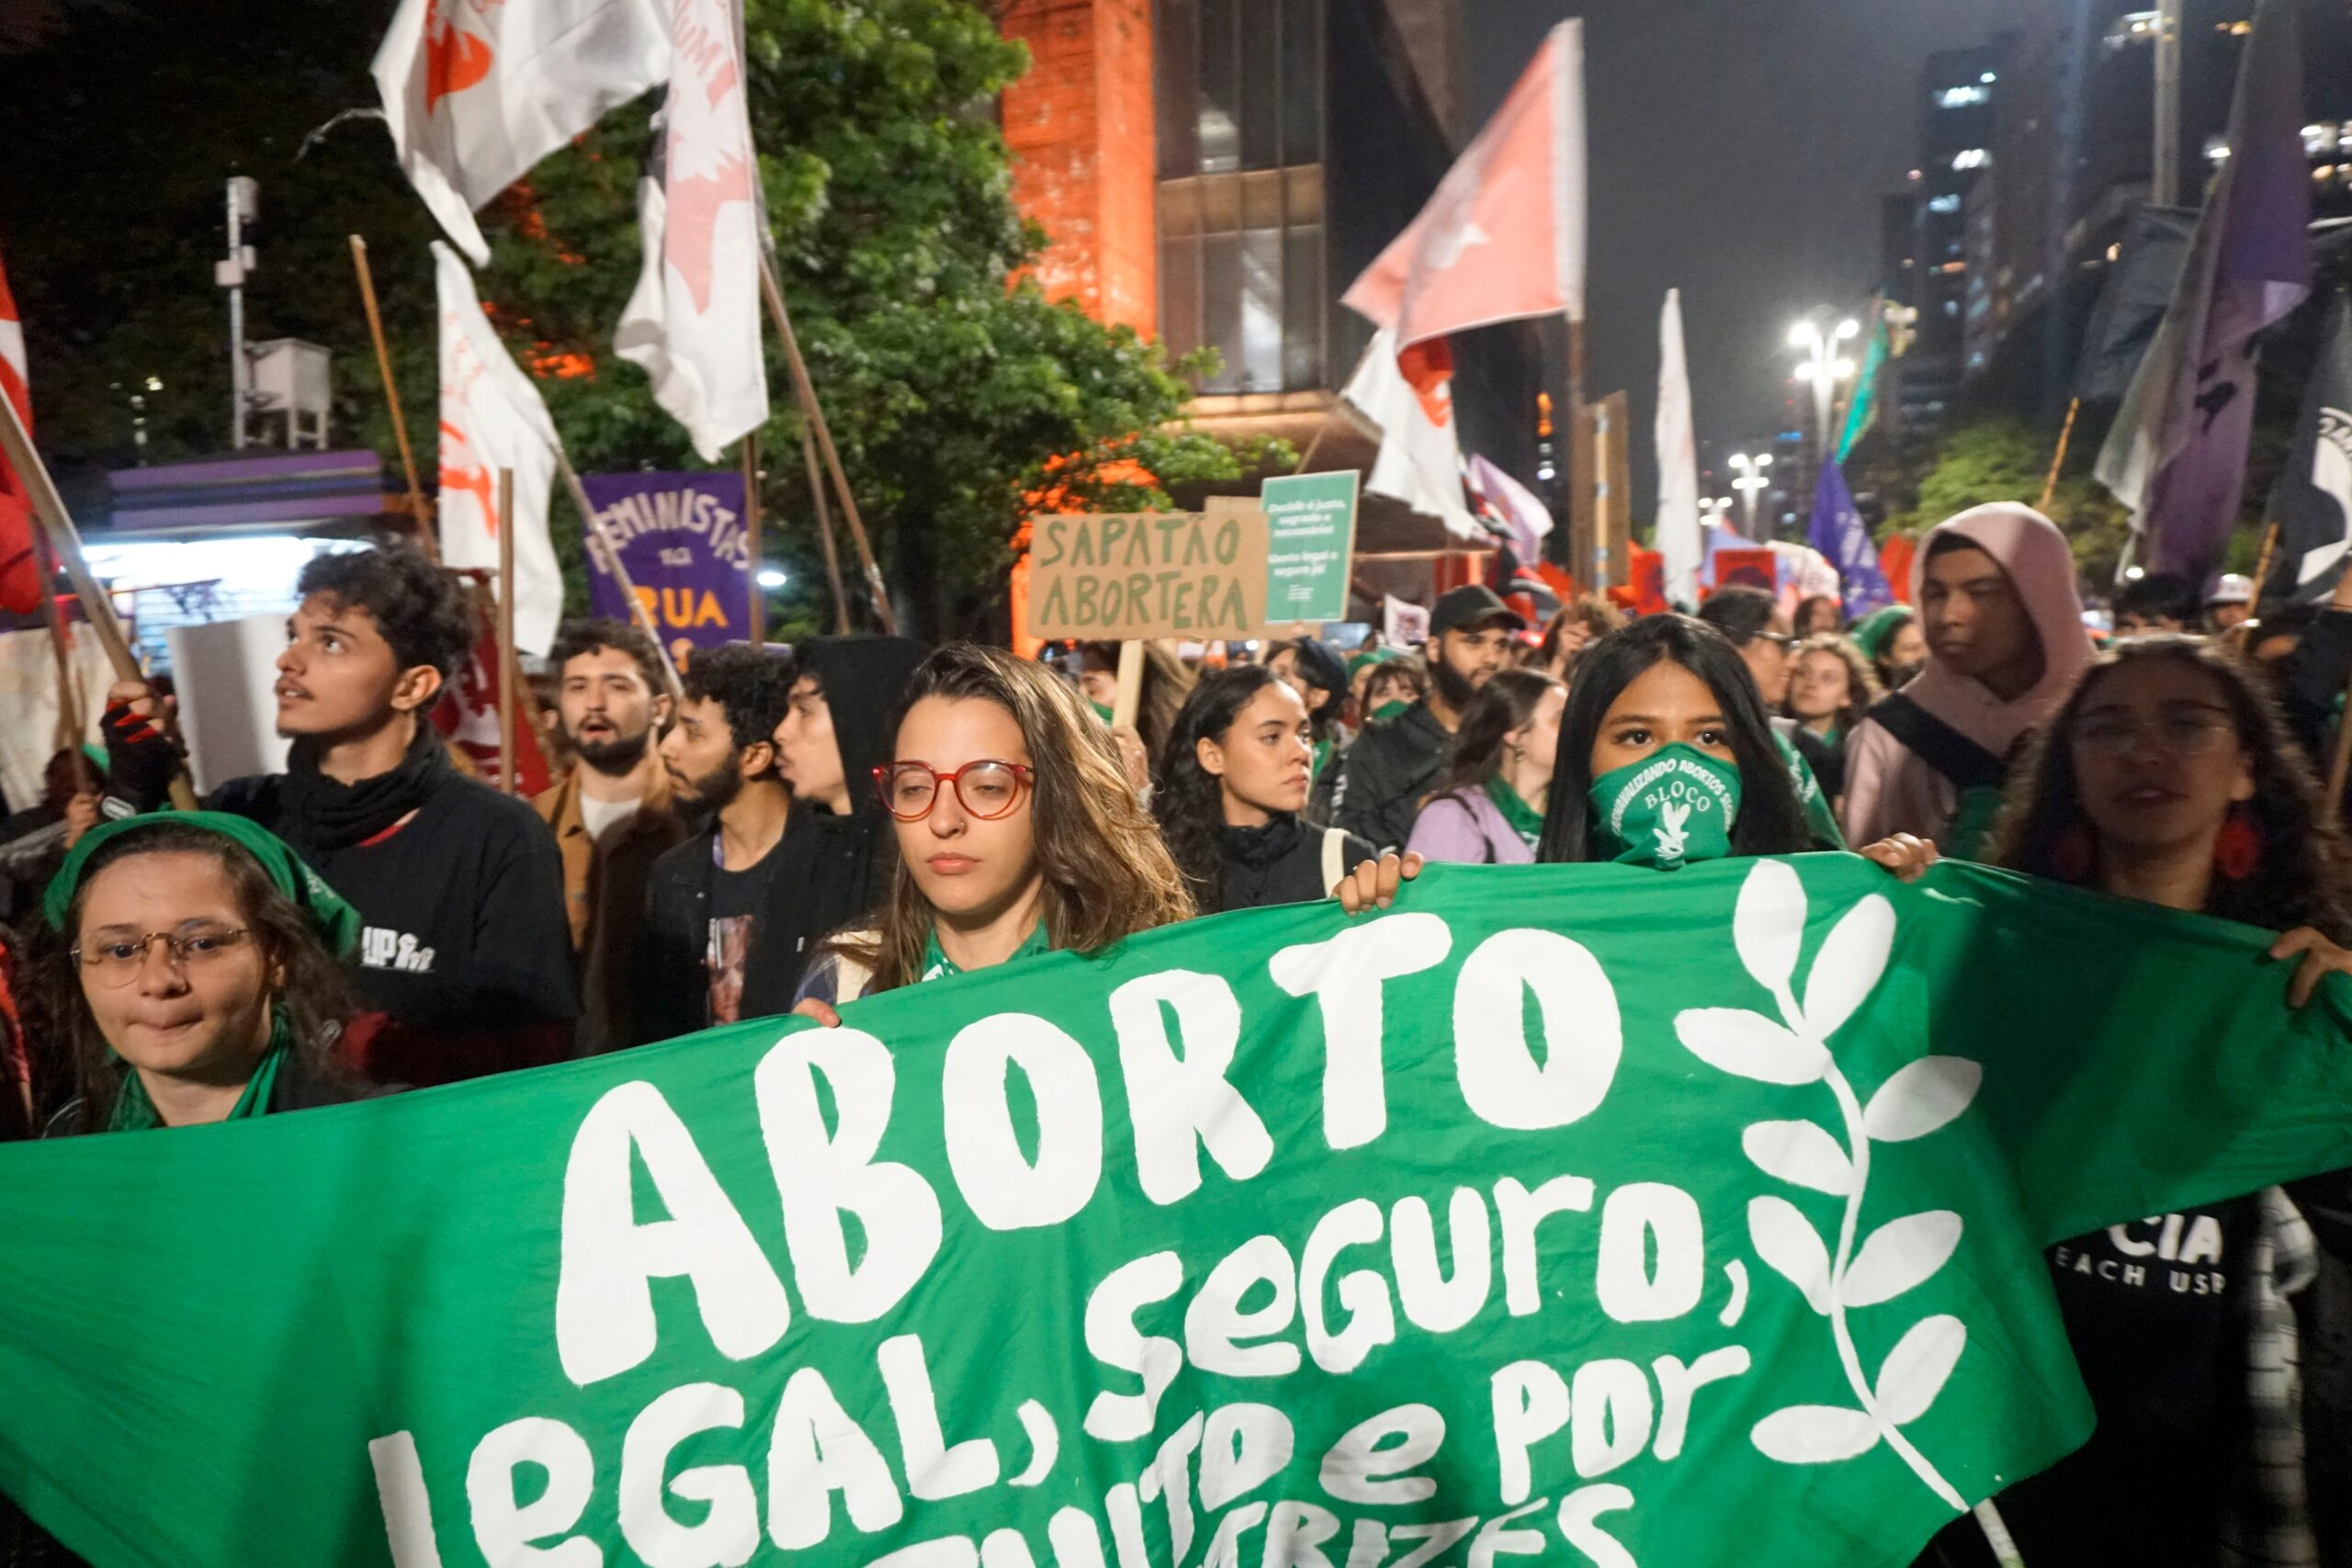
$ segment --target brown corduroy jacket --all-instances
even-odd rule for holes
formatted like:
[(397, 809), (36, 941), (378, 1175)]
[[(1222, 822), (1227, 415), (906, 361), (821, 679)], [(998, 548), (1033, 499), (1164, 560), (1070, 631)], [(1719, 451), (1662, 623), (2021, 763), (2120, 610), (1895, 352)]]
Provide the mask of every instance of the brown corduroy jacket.
[(554, 832), (561, 854), (568, 916), (581, 982), (582, 1014), (576, 1032), (576, 1053), (583, 1056), (619, 1049), (635, 1040), (628, 1013), (632, 956), (644, 916), (647, 877), (654, 860), (685, 835), (673, 804), (667, 774), (656, 771), (653, 785), (634, 815), (598, 840), (589, 835), (582, 814), (577, 766), (560, 783), (536, 798), (534, 805)]

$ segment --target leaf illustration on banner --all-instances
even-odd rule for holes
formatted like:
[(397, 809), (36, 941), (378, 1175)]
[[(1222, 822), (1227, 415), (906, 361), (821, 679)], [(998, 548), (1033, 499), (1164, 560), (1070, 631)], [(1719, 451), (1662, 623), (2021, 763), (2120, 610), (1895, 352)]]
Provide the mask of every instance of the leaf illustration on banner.
[(1843, 1025), (1880, 981), (1890, 957), (1896, 922), (1892, 907), (1885, 898), (1871, 895), (1854, 906), (1838, 922), (1817, 953), (1807, 978), (1803, 1007), (1806, 1025), (1825, 1043)]
[(1742, 1147), (1753, 1163), (1769, 1175), (1786, 1182), (1834, 1196), (1846, 1197), (1852, 1186), (1852, 1167), (1840, 1144), (1828, 1133), (1810, 1121), (1770, 1121), (1751, 1124), (1743, 1132)]
[(1863, 1116), (1864, 1130), (1873, 1141), (1907, 1142), (1935, 1132), (1964, 1112), (1981, 1086), (1983, 1071), (1979, 1064), (1964, 1058), (1939, 1055), (1910, 1062), (1889, 1077), (1870, 1100)]
[(1962, 1231), (1962, 1217), (1955, 1212), (1941, 1209), (1906, 1215), (1882, 1225), (1865, 1239), (1843, 1278), (1840, 1297), (1845, 1305), (1859, 1307), (1879, 1303), (1917, 1287), (1943, 1267), (1956, 1247)]
[(1875, 1390), (1881, 1415), (1897, 1427), (1905, 1426), (1923, 1416), (1944, 1387), (1964, 1348), (1967, 1337), (1966, 1326), (1957, 1316), (1939, 1314), (1923, 1320), (1908, 1330), (1883, 1362)]
[(1833, 1247), (1795, 1205), (1775, 1195), (1754, 1197), (1747, 1207), (1750, 1240), (1759, 1259), (1790, 1282), (1827, 1323), (1856, 1407), (1794, 1405), (1769, 1416), (1751, 1429), (1753, 1444), (1769, 1457), (1793, 1464), (1850, 1460), (1883, 1440), (1933, 1494), (1958, 1512), (1967, 1506), (1960, 1494), (1899, 1428), (1930, 1408), (1966, 1348), (1966, 1329), (1958, 1318), (1939, 1314), (1913, 1325), (1883, 1364), (1876, 1389), (1865, 1380), (1848, 1317), (1849, 1310), (1884, 1303), (1928, 1280), (1952, 1257), (1963, 1227), (1958, 1213), (1939, 1210), (1910, 1214), (1881, 1225), (1856, 1246), (1868, 1188), (1872, 1141), (1901, 1142), (1926, 1136), (1964, 1113), (1982, 1081), (1979, 1065), (1946, 1055), (1905, 1064), (1883, 1083), (1867, 1111), (1826, 1043), (1874, 992), (1891, 959), (1897, 922), (1894, 903), (1880, 894), (1867, 894), (1839, 918), (1815, 954), (1800, 1005), (1793, 987), (1808, 908), (1802, 880), (1784, 862), (1758, 861), (1746, 876), (1733, 914), (1735, 946), (1748, 975), (1770, 995), (1778, 1019), (1741, 1007), (1690, 1009), (1676, 1014), (1676, 1035), (1690, 1053), (1727, 1074), (1791, 1088), (1821, 1082), (1835, 1099), (1844, 1139), (1804, 1119), (1766, 1120), (1743, 1129), (1742, 1149), (1765, 1175), (1844, 1201)]
[(1710, 1065), (1733, 1075), (1782, 1086), (1800, 1086), (1818, 1082), (1830, 1066), (1829, 1053), (1758, 1013), (1743, 1009), (1701, 1009), (1683, 1011), (1676, 1017), (1676, 1033), (1684, 1046)]
[(1776, 1196), (1764, 1196), (1752, 1199), (1748, 1206), (1749, 1235), (1759, 1258), (1798, 1289), (1815, 1313), (1826, 1314), (1831, 1310), (1829, 1255), (1815, 1230), (1794, 1205)]
[(1794, 971), (1808, 907), (1802, 884), (1792, 867), (1778, 862), (1760, 861), (1745, 880), (1735, 908), (1734, 931), (1736, 948), (1746, 969), (1758, 983), (1775, 992), (1787, 988)]
[(1760, 1420), (1751, 1431), (1751, 1441), (1766, 1456), (1788, 1464), (1815, 1464), (1841, 1461), (1862, 1455), (1877, 1445), (1881, 1435), (1877, 1422), (1864, 1411), (1837, 1406), (1813, 1404), (1792, 1406), (1775, 1412)]

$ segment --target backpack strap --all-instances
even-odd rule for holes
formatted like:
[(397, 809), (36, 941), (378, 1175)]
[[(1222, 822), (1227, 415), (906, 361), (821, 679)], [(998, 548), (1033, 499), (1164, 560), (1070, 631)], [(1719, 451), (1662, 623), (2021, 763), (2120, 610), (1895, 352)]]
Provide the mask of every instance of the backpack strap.
[(1868, 716), (1960, 790), (2000, 787), (2008, 771), (2005, 761), (1931, 713), (1911, 698), (1899, 692), (1885, 696), (1869, 709)]
[(1347, 832), (1343, 829), (1334, 827), (1324, 829), (1321, 853), (1323, 892), (1327, 897), (1350, 869), (1345, 863)]

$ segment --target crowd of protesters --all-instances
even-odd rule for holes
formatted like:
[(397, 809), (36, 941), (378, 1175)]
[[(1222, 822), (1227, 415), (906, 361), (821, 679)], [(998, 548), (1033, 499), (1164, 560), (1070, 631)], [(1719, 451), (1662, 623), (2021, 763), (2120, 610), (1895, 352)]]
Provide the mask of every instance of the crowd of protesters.
[[(1116, 723), (1119, 649), (1089, 644), (1040, 661), (975, 645), (853, 636), (697, 654), (678, 688), (641, 632), (606, 620), (565, 625), (546, 670), (568, 772), (534, 803), (501, 794), (455, 761), (429, 716), (472, 641), (472, 616), (451, 575), (399, 548), (321, 556), (303, 570), (275, 689), (287, 771), (223, 784), (194, 812), (164, 809), (182, 758), (167, 682), (121, 682), (107, 696), (104, 750), (60, 752), (40, 797), (0, 824), (10, 980), (0, 1004), (0, 1134), (60, 1138), (266, 1115), (639, 1046), (719, 1024), (797, 1012), (831, 1025), (856, 998), (1053, 950), (1100, 951), (1140, 931), (1218, 912), (1334, 897), (1350, 915), (1387, 905), (1427, 860), (1497, 865), (1611, 861), (1664, 874), (1708, 859), (1846, 849), (1908, 879), (1945, 854), (2275, 931), (2299, 1006), (2328, 971), (2352, 971), (2352, 883), (2319, 777), (2352, 657), (2352, 598), (2249, 618), (2250, 584), (2143, 577), (2117, 595), (2111, 644), (2095, 646), (2064, 536), (2021, 505), (1970, 510), (1921, 539), (1908, 602), (1848, 623), (1838, 601), (1725, 587), (1696, 610), (1630, 619), (1602, 598), (1574, 600), (1539, 628), (1483, 585), (1439, 596), (1420, 647), (1340, 649), (1311, 637), (1232, 651), (1214, 669), (1152, 645), (1132, 723)], [(2028, 1562), (2352, 1562), (2352, 1190), (2342, 1172), (2157, 1222), (2203, 1235), (2221, 1290), (2182, 1299), (2134, 1267), (2147, 1226), (2119, 1226), (2052, 1249), (2051, 1276), (2101, 1419), (2089, 1447), (2001, 1499)], [(2298, 1396), (2257, 1370), (2301, 1334), (2311, 1372)], [(1951, 1531), (1927, 1561), (1988, 1562), (1982, 1539)]]

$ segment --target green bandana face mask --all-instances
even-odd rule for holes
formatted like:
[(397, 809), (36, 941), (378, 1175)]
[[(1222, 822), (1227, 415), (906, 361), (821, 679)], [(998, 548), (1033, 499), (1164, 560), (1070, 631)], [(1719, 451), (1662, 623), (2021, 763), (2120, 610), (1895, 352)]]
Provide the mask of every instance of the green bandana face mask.
[(1114, 721), (1115, 711), (1113, 706), (1090, 700), (1089, 705), (1102, 722), (1110, 727)]
[(1666, 870), (1728, 855), (1740, 795), (1739, 769), (1678, 741), (1639, 761), (1614, 770), (1595, 781), (1590, 790), (1598, 852), (1622, 863), (1650, 865)]
[(1385, 722), (1392, 720), (1408, 710), (1412, 705), (1407, 701), (1399, 699), (1385, 703), (1375, 708), (1371, 716), (1373, 719)]

